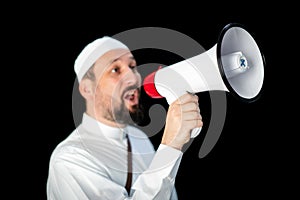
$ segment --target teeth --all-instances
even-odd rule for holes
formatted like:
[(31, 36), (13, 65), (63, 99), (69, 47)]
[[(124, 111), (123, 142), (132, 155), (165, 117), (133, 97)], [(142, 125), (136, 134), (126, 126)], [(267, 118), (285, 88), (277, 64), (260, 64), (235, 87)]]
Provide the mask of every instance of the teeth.
[(125, 95), (125, 98), (129, 98), (135, 94), (135, 89), (133, 89), (128, 91), (127, 91)]
[(132, 90), (128, 92), (128, 95), (133, 95), (134, 94), (134, 90)]

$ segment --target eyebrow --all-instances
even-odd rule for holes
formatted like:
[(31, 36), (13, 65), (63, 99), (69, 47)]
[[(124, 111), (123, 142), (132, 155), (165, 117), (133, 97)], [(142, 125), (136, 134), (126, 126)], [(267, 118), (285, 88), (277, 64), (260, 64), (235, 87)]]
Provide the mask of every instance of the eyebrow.
[[(120, 58), (119, 57), (117, 58), (112, 60), (110, 63), (111, 64), (119, 60)], [(134, 61), (136, 61), (134, 57), (132, 56), (131, 56), (128, 58)]]

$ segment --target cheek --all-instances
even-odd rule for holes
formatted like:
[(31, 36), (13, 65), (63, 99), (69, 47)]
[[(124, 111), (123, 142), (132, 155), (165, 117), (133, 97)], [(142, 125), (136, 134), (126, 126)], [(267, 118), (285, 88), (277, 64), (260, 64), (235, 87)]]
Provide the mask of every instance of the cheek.
[(138, 72), (136, 75), (137, 81), (139, 85), (140, 87), (142, 82), (141, 76)]
[(114, 80), (107, 80), (109, 81), (105, 81), (99, 82), (98, 86), (96, 90), (96, 94), (111, 98), (112, 97), (117, 97), (121, 94), (119, 94), (119, 90), (118, 88), (119, 82)]

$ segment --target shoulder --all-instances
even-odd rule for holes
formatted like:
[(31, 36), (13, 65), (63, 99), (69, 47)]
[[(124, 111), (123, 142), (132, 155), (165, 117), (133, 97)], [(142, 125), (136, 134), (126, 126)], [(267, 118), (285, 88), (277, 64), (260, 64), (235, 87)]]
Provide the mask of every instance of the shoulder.
[(58, 144), (54, 149), (51, 155), (50, 160), (50, 165), (56, 165), (59, 163), (66, 163), (64, 164), (71, 163), (77, 160), (83, 161), (86, 160), (90, 160), (90, 156), (88, 151), (84, 148), (77, 133), (77, 129), (76, 129), (65, 139)]

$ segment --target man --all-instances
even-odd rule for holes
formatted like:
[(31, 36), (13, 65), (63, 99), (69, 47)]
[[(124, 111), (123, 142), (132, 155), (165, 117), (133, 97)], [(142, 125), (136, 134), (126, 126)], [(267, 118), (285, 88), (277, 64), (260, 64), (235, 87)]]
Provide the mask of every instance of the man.
[(79, 83), (79, 90), (86, 103), (86, 109), (83, 115), (82, 123), (62, 142), (56, 147), (51, 156), (47, 184), (47, 196), (49, 200), (58, 199), (62, 200), (91, 199), (137, 199), (141, 200), (156, 199), (178, 199), (174, 185), (178, 168), (183, 154), (181, 150), (184, 144), (190, 140), (190, 130), (202, 126), (202, 120), (199, 109), (197, 95), (186, 94), (182, 96), (169, 106), (165, 127), (160, 146), (155, 151), (147, 135), (132, 125), (132, 117), (139, 114), (139, 101), (141, 81), (141, 77), (137, 70), (137, 64), (132, 54), (126, 45), (110, 37), (105, 36), (94, 41), (85, 47), (75, 61), (75, 70)]

